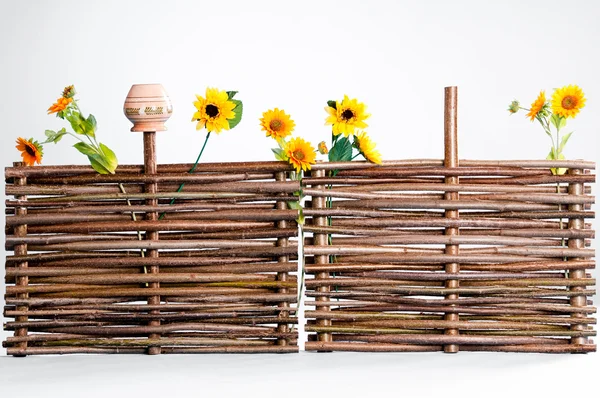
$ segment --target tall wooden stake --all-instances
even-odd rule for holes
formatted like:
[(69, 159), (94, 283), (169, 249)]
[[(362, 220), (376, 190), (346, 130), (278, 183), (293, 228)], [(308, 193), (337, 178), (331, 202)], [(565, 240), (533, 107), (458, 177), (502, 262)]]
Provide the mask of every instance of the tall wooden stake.
[[(444, 135), (444, 143), (445, 147), (444, 164), (445, 168), (454, 168), (459, 166), (458, 153), (457, 122), (457, 87), (445, 87)], [(445, 273), (457, 274), (460, 269), (459, 264), (454, 262), (445, 264)], [(455, 244), (446, 244), (445, 253), (449, 255), (459, 255), (459, 246)], [(445, 313), (444, 320), (451, 322), (457, 322), (459, 319), (458, 313), (453, 312)], [(459, 279), (448, 279), (445, 283), (445, 288), (450, 289), (459, 287)], [(445, 217), (449, 219), (459, 219), (459, 210), (445, 210)], [(444, 346), (444, 352), (449, 353), (457, 353), (459, 349), (458, 344), (448, 344)], [(445, 236), (454, 236), (459, 235), (459, 229), (455, 227), (447, 227), (445, 230)], [(459, 176), (449, 176), (445, 178), (445, 183), (449, 185), (457, 185), (459, 182)], [(458, 192), (445, 192), (445, 200), (458, 200), (459, 196)], [(445, 335), (455, 336), (459, 334), (458, 329), (452, 328), (446, 328), (444, 332)], [(444, 299), (453, 300), (458, 300), (458, 294), (447, 294)]]
[[(152, 175), (157, 173), (156, 147), (156, 132), (144, 132), (144, 173), (147, 175)], [(144, 192), (153, 194), (157, 194), (157, 183), (146, 183)], [(153, 241), (159, 241), (159, 231), (148, 231), (146, 234), (146, 240)], [(157, 249), (149, 249), (146, 253), (146, 258), (151, 262), (155, 258), (160, 257)], [(161, 300), (159, 295), (148, 296), (148, 305), (159, 305)], [(161, 346), (150, 346), (147, 353), (151, 355), (156, 355), (161, 353)], [(158, 221), (158, 212), (146, 212), (146, 220), (153, 221)], [(159, 274), (159, 266), (151, 263), (148, 268), (149, 274)], [(158, 201), (156, 198), (146, 199), (146, 205), (154, 207), (158, 205)], [(153, 282), (148, 284), (149, 289), (158, 289), (160, 286), (160, 282)], [(160, 326), (160, 320), (151, 320), (149, 323), (150, 326)], [(149, 339), (160, 339), (160, 334), (149, 334)], [(152, 310), (150, 314), (160, 315), (160, 310)]]

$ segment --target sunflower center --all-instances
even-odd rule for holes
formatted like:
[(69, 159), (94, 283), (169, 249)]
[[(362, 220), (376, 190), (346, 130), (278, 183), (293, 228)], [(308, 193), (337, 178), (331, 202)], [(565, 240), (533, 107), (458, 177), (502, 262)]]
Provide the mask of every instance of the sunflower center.
[(299, 160), (303, 160), (305, 157), (304, 152), (300, 150), (297, 150), (292, 153), (292, 154), (295, 159)]
[(206, 106), (205, 110), (207, 115), (212, 118), (218, 116), (219, 112), (219, 108), (216, 106), (212, 104), (210, 104)]
[(347, 120), (346, 121), (351, 119), (354, 117), (354, 113), (351, 109), (347, 109), (343, 111), (341, 115), (343, 120)]
[(25, 151), (26, 151), (28, 155), (32, 156), (36, 156), (36, 151), (34, 147), (33, 149), (30, 145), (26, 145), (25, 147)]
[(280, 120), (276, 119), (272, 120), (271, 120), (269, 124), (269, 128), (273, 131), (278, 132), (282, 130), (283, 124)]
[(563, 108), (569, 110), (574, 109), (577, 105), (577, 98), (573, 96), (565, 96), (562, 100), (561, 104)]

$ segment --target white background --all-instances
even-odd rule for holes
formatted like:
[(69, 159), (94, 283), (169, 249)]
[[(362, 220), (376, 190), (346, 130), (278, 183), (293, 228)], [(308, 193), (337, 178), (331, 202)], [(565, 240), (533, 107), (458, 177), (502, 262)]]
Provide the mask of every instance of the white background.
[[(329, 139), (330, 128), (324, 126), (325, 102), (347, 94), (366, 103), (371, 116), (368, 129), (385, 159), (439, 158), (443, 156), (443, 87), (453, 85), (459, 86), (459, 153), (463, 159), (544, 159), (549, 149), (549, 138), (522, 114), (509, 116), (505, 108), (515, 97), (528, 107), (540, 91), (571, 84), (581, 85), (588, 99), (587, 106), (567, 127), (576, 130), (564, 154), (570, 159), (598, 160), (598, 118), (600, 114), (599, 1), (312, 1), (202, 1), (28, 1), (2, 0), (0, 10), (1, 166), (20, 160), (13, 143), (18, 136), (42, 138), (44, 130), (64, 127), (63, 122), (45, 112), (67, 84), (75, 84), (83, 113), (93, 113), (98, 119), (100, 140), (116, 151), (121, 164), (142, 163), (142, 141), (140, 133), (131, 133), (121, 108), (125, 97), (133, 83), (162, 83), (169, 93), (175, 108), (168, 130), (158, 137), (159, 163), (194, 162), (204, 136), (192, 124), (194, 93), (203, 94), (207, 86), (238, 91), (246, 112), (238, 128), (210, 139), (204, 161), (270, 160), (273, 142), (262, 134), (257, 121), (265, 110), (276, 107), (285, 109), (297, 123), (296, 133), (314, 143)], [(551, 397), (598, 392), (598, 354), (557, 356), (474, 353), (445, 354), (304, 354), (297, 355), (221, 356), (85, 356), (12, 358), (0, 355), (0, 395), (91, 397), (112, 395), (150, 396), (183, 393), (214, 395), (276, 394), (282, 396), (330, 395), (337, 389), (348, 395), (481, 396), (527, 396)], [(67, 137), (56, 146), (46, 146), (44, 164), (86, 164)]]

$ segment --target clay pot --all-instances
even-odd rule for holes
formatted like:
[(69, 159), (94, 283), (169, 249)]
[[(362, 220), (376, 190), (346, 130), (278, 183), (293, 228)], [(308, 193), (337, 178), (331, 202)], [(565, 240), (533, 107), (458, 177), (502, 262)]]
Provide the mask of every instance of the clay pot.
[(171, 102), (165, 90), (161, 84), (136, 84), (131, 87), (124, 104), (124, 112), (126, 116), (134, 125), (130, 131), (148, 132), (153, 131), (164, 131), (168, 129), (164, 124), (170, 117), (173, 110)]

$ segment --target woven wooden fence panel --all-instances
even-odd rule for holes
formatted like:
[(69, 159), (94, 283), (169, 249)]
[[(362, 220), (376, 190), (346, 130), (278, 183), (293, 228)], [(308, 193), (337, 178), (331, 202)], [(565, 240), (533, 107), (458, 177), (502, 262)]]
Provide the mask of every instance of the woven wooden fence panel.
[(495, 351), (563, 353), (596, 351), (592, 340), (595, 309), (590, 301), (596, 282), (587, 271), (595, 267), (594, 250), (589, 247), (594, 234), (588, 219), (593, 219), (591, 186), (595, 179), (593, 162), (575, 161), (560, 163), (569, 169), (565, 175), (552, 175), (549, 168), (557, 162), (539, 161), (461, 161), (457, 167), (444, 167), (444, 161), (396, 161), (379, 166), (351, 163), (317, 165), (304, 181), (305, 194), (312, 197), (307, 207), (306, 244), (307, 330), (310, 334), (306, 349), (322, 351)]
[[(9, 355), (94, 353), (297, 352), (296, 310), (297, 294), (297, 211), (288, 209), (285, 201), (294, 199), (300, 183), (285, 180), (287, 165), (275, 162), (257, 163), (202, 164), (190, 175), (190, 165), (163, 165), (150, 175), (140, 166), (120, 166), (115, 175), (100, 175), (85, 166), (10, 167), (6, 169), (6, 248), (9, 252), (6, 262), (5, 328), (15, 333), (4, 342)], [(176, 194), (181, 183), (186, 186)]]

